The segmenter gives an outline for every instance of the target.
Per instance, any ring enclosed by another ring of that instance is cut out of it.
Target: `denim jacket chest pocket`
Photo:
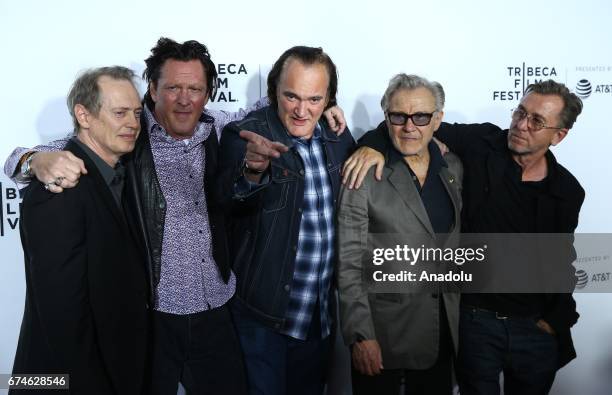
[[[299,175],[295,171],[279,165],[272,164],[270,185],[266,189],[263,199],[263,213],[271,213],[279,211],[286,207],[288,198],[289,190],[292,185],[294,188]]]

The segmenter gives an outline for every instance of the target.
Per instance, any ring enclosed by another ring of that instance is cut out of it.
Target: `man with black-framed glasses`
[[[462,233],[551,233],[572,234],[577,226],[579,213],[585,194],[579,183],[570,172],[558,163],[549,148],[560,143],[567,135],[582,110],[582,101],[563,84],[550,80],[531,84],[513,113],[509,130],[504,130],[492,124],[442,124],[436,133],[437,137],[463,160],[465,174],[463,190]],[[481,294],[463,294],[459,335],[458,376],[461,394],[499,394],[499,375],[504,372],[504,394],[545,394],[549,392],[557,370],[576,357],[571,337],[570,329],[578,320],[575,301],[570,293]],[[364,149],[346,162],[345,175],[350,187],[359,185],[362,174],[369,167],[368,163],[382,162],[382,154],[369,152]],[[555,270],[567,274],[568,280],[575,281],[572,263],[576,256],[571,244],[560,254]],[[382,152],[389,143],[384,134],[377,130],[365,137],[361,144],[373,147]]]
[[[392,143],[385,152],[386,162],[382,181],[377,183],[371,170],[360,189],[342,189],[338,217],[338,282],[342,333],[346,344],[351,346],[353,395],[382,394],[397,395],[403,380],[407,395],[452,395],[452,363],[458,343],[459,294],[443,292],[439,285],[423,288],[402,288],[403,293],[373,293],[368,278],[369,265],[365,261],[373,249],[392,247],[396,242],[376,237],[381,234],[399,235],[403,245],[442,248],[457,247],[460,227],[462,165],[457,156],[448,153],[444,158],[432,138],[442,120],[445,95],[440,84],[415,75],[400,74],[392,78],[381,102],[386,121],[379,127]],[[430,262],[425,268],[430,273],[444,268]]]

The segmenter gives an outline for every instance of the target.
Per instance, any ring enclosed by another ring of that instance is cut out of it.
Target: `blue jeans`
[[[240,307],[233,305],[232,310],[234,320],[242,348],[247,371],[249,394],[254,395],[319,395],[323,393],[331,349],[330,336],[324,339],[320,339],[320,320],[311,324],[311,329],[307,340],[303,341],[281,334],[262,324]]]
[[[537,317],[514,317],[502,318],[493,312],[462,306],[459,327],[459,350],[457,372],[461,395],[494,395],[500,393],[500,372],[504,373],[504,395],[514,395],[547,394],[551,387],[557,370],[558,344],[555,336],[547,333],[536,326]]]

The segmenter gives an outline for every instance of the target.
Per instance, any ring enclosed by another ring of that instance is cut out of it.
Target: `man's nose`
[[[304,101],[299,101],[294,110],[295,115],[296,115],[301,118],[305,116],[307,111],[307,103]]]
[[[416,130],[416,126],[413,122],[411,118],[408,118],[405,124],[404,125],[404,130],[408,132],[411,132]]]
[[[132,112],[130,112],[130,114],[128,116],[128,122],[127,126],[134,129],[139,127],[140,123],[140,118],[136,113]]]
[[[177,102],[182,105],[189,105],[190,101],[190,99],[188,91],[185,89],[180,89],[177,98]]]

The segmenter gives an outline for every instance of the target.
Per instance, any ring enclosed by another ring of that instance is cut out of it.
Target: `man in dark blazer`
[[[131,212],[123,198],[123,168],[119,158],[133,149],[140,130],[141,103],[133,82],[134,74],[130,69],[116,66],[87,70],[75,81],[68,97],[68,106],[72,116],[76,133],[65,148],[83,161],[88,171],[75,187],[58,195],[47,190],[52,183],[62,184],[60,178],[48,183],[32,182],[24,192],[21,219],[21,235],[24,252],[27,288],[25,310],[13,370],[13,374],[69,374],[70,394],[138,394],[142,392],[147,346],[147,301],[148,291],[140,238],[131,225]]]
[[[396,274],[408,268],[420,277],[422,272],[435,273],[454,269],[454,264],[427,262],[415,266],[390,263],[373,268],[371,254],[374,248],[394,248],[396,244],[416,248],[450,248],[458,246],[460,227],[462,164],[454,154],[448,154],[443,158],[438,146],[431,141],[434,132],[439,126],[443,116],[444,92],[440,84],[413,75],[399,74],[391,80],[381,103],[385,114],[384,131],[392,141],[385,153],[386,161],[381,183],[375,180],[373,169],[367,175],[361,189],[342,189],[338,218],[339,238],[338,280],[342,331],[346,343],[351,346],[353,371],[352,370],[353,394],[399,394],[401,379],[405,379],[406,393],[448,395],[452,394],[452,362],[458,345],[459,293],[442,292],[437,283],[417,282],[397,288],[395,282],[377,283],[385,293],[373,293],[369,286],[374,284],[373,277],[380,281],[382,275],[374,273]],[[384,240],[376,236],[386,234]],[[396,234],[400,238],[390,240]]]
[[[509,129],[505,130],[489,123],[465,125],[443,123],[435,135],[462,159],[465,171],[463,191],[462,233],[562,233],[564,241],[545,256],[555,264],[556,276],[566,277],[569,284],[575,284],[573,262],[576,256],[572,242],[585,192],[573,175],[557,162],[549,148],[560,143],[567,135],[582,110],[582,101],[564,85],[551,80],[530,84],[513,114]],[[499,394],[499,375],[504,372],[504,394],[545,394],[549,392],[557,370],[576,357],[570,330],[579,318],[572,294],[547,291],[550,293],[485,293],[464,295],[461,302],[460,337],[460,351],[458,361],[458,376],[461,394]],[[378,130],[365,137],[364,143],[382,152],[388,143],[386,136]],[[382,164],[382,154],[376,154]]]

